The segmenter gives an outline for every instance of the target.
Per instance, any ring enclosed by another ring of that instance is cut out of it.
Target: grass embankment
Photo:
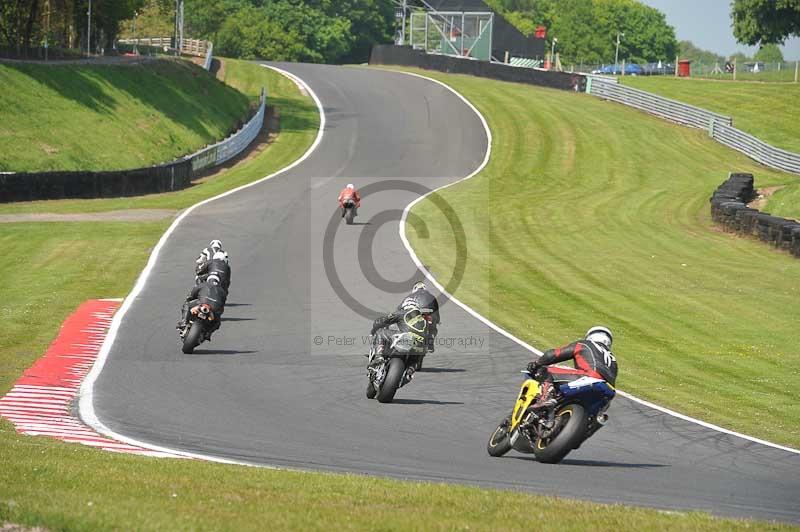
[[[480,176],[439,193],[456,211],[468,236],[466,273],[456,295],[488,318],[542,349],[570,341],[598,322],[614,329],[622,389],[689,415],[763,438],[800,448],[800,407],[795,394],[800,382],[800,356],[794,319],[800,289],[793,281],[800,273],[800,261],[755,241],[723,233],[710,222],[708,197],[730,171],[753,172],[761,185],[796,182],[799,178],[767,169],[711,140],[704,131],[677,126],[641,112],[589,96],[473,78],[426,72],[460,90],[486,117],[494,135],[492,160]],[[446,284],[458,253],[448,223],[429,200],[415,208],[431,233],[426,241],[409,228],[409,236],[422,261]]]
[[[556,523],[564,530],[584,530],[588,527],[615,530],[690,530],[789,529],[782,525],[713,518],[701,513],[664,513],[652,510],[574,502],[511,492],[376,479],[355,476],[286,472],[181,460],[159,460],[109,453],[39,437],[18,436],[8,422],[0,419],[0,521],[73,530],[123,529],[149,530],[200,529],[231,530],[272,528],[283,529],[508,529],[511,523]],[[4,294],[2,311],[6,333],[0,339],[0,395],[10,388],[13,381],[45,350],[66,315],[87,298],[126,295],[167,222],[100,224],[76,223],[20,223],[0,225],[0,246],[16,250],[5,286],[17,287]],[[298,94],[292,83],[252,64],[227,62],[227,81],[253,96],[262,83],[269,83],[272,102],[280,102],[283,129],[277,141],[254,160],[203,185],[179,193],[135,199],[41,202],[23,206],[38,212],[104,210],[129,206],[182,206],[246,179],[251,180],[300,155],[313,140],[317,128],[313,104]]]
[[[225,137],[248,115],[248,101],[244,95],[217,80],[199,67],[183,61],[165,59],[137,65],[119,66],[0,64],[0,171],[91,170],[109,170],[141,167],[172,160]]]
[[[225,59],[225,82],[243,93],[253,102],[257,100],[263,85],[267,88],[268,103],[276,107],[280,116],[280,133],[274,143],[270,144],[262,154],[220,175],[195,186],[176,192],[135,197],[103,199],[43,201],[0,204],[0,214],[25,213],[70,213],[99,212],[123,209],[183,209],[199,201],[268,175],[289,164],[303,153],[313,142],[319,126],[319,116],[314,102],[308,97],[301,95],[292,81],[273,71],[249,62]]]
[[[701,513],[680,513],[585,503],[505,491],[396,481],[348,475],[289,472],[179,460],[158,460],[114,454],[28,437],[21,440],[11,461],[5,453],[0,458],[0,523],[6,521],[63,530],[409,530],[507,530],[516,528],[574,530],[677,530],[694,531],[789,530],[790,526],[750,521],[716,519]]]
[[[713,111],[733,118],[734,126],[772,145],[793,152],[800,153],[800,114],[797,103],[800,98],[800,84],[737,82],[724,82],[720,81],[663,77],[626,76],[620,79],[623,84]]]
[[[800,97],[800,84],[736,82],[720,82],[703,80],[660,77],[625,77],[623,82],[628,85],[733,117],[735,126],[777,147],[800,154],[800,112],[796,103]],[[777,191],[761,210],[779,216],[800,219],[800,182],[795,182]],[[757,188],[764,188],[764,183],[759,174],[755,174]]]

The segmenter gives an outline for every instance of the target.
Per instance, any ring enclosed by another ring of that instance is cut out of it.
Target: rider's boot
[[[556,400],[553,396],[554,387],[551,381],[547,380],[542,383],[540,393],[538,399],[530,407],[537,409],[544,408],[548,408],[556,404]]]

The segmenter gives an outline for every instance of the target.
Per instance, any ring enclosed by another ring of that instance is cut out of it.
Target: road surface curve
[[[193,210],[168,239],[143,289],[125,316],[102,371],[94,385],[94,410],[99,420],[116,433],[153,445],[258,464],[520,489],[555,495],[673,509],[703,509],[719,514],[800,522],[800,456],[716,432],[620,398],[611,406],[611,423],[559,465],[544,465],[516,452],[495,460],[485,453],[486,438],[511,407],[520,383],[520,371],[532,355],[453,304],[444,304],[441,338],[452,338],[452,346],[440,346],[411,385],[399,390],[395,403],[384,405],[365,399],[364,338],[371,322],[342,300],[343,290],[370,310],[392,310],[418,273],[397,233],[401,210],[421,193],[467,176],[482,163],[488,140],[478,116],[453,93],[429,80],[381,70],[315,65],[279,64],[307,82],[322,102],[327,121],[322,140],[311,156],[287,173]],[[193,258],[211,238],[221,238],[232,259],[232,286],[222,329],[192,355],[181,354],[174,326],[181,301],[193,282]],[[362,225],[347,226],[334,219],[333,246],[323,247],[339,190],[352,181],[359,188],[373,186],[357,219]],[[625,371],[624,346],[619,346],[621,372]],[[331,280],[334,267],[340,289]]]

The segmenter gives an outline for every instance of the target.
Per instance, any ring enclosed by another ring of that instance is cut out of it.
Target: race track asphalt
[[[440,337],[453,339],[452,347],[440,346],[411,385],[399,390],[395,403],[386,405],[365,399],[364,338],[369,332],[371,312],[392,310],[418,274],[398,235],[400,211],[421,193],[470,174],[484,158],[487,139],[479,118],[466,104],[440,85],[417,77],[367,68],[279,64],[307,82],[323,103],[327,121],[322,141],[310,157],[289,172],[196,209],[180,224],[164,246],[147,283],[124,318],[105,365],[94,386],[94,409],[100,421],[117,433],[149,444],[258,464],[529,490],[546,494],[671,509],[703,509],[717,514],[800,522],[800,456],[727,435],[666,415],[620,397],[613,401],[610,424],[559,465],[544,465],[516,452],[493,460],[484,449],[489,434],[512,406],[529,353],[451,303],[444,305]],[[193,259],[211,238],[220,238],[229,252],[233,271],[230,296],[221,330],[192,355],[182,355],[174,326],[181,302],[193,281]],[[363,225],[346,226],[336,218],[336,194],[349,182],[369,191],[357,220]],[[620,368],[625,371],[624,346],[620,346]],[[354,301],[343,302],[343,289]]]

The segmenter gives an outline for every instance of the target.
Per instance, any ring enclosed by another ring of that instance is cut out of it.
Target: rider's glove
[[[541,366],[538,363],[538,361],[533,361],[528,364],[527,368],[527,372],[531,375],[534,376]]]

